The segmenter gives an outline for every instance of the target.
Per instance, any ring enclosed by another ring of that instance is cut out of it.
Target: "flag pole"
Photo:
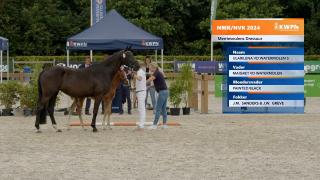
[[[213,61],[213,46],[212,31],[212,20],[216,19],[216,11],[218,3],[218,0],[212,0],[211,3],[211,12],[210,21],[210,25],[211,43],[210,41],[211,47],[211,61]]]
[[[90,26],[94,25],[93,24],[93,15],[92,17],[93,10],[92,5],[93,7],[92,0],[90,0],[90,5],[91,3],[90,10]],[[90,50],[90,59],[92,63],[93,61],[93,52],[94,51]]]

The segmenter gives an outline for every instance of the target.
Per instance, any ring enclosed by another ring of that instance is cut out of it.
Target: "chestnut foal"
[[[105,122],[107,116],[108,116],[107,125],[108,128],[111,129],[110,122],[110,116],[112,113],[111,105],[112,103],[113,98],[114,98],[117,87],[120,85],[121,81],[125,80],[126,79],[126,75],[124,71],[122,70],[118,70],[113,79],[112,78],[111,86],[110,90],[105,94],[103,98],[104,108],[104,115],[102,125],[104,130],[106,129]],[[85,98],[74,98],[74,100],[69,110],[69,112],[74,112],[74,108],[76,108],[76,111],[79,116],[80,122],[81,127],[85,130],[82,117],[82,109],[83,103]],[[69,120],[70,118],[70,114],[72,113],[69,113]]]

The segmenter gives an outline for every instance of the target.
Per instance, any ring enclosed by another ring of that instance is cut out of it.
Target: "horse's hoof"
[[[36,130],[36,133],[41,133],[43,131],[40,130]]]
[[[62,132],[62,130],[61,129],[57,129],[56,133],[57,132]]]
[[[99,131],[95,128],[94,130],[93,128],[93,132],[97,132]]]

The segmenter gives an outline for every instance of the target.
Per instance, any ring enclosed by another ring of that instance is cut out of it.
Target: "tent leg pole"
[[[161,67],[164,72],[163,63],[164,63],[163,60],[163,49],[161,49]]]
[[[15,60],[16,59],[12,58],[12,64],[13,68],[12,66],[12,71],[14,74],[15,70]]]
[[[92,63],[93,61],[93,50],[90,50],[90,59]]]
[[[1,69],[0,70],[1,70],[0,75],[1,73],[0,77],[1,77],[0,83],[4,82],[3,81],[3,58],[2,60],[3,56],[3,52],[1,49],[0,54],[0,65]]]
[[[67,67],[69,67],[69,50],[67,50]]]
[[[7,48],[7,80],[9,80],[9,72],[10,68],[9,59],[9,48]]]

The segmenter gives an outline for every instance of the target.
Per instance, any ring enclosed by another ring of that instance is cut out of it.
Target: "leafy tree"
[[[71,36],[82,31],[90,25],[90,0],[0,0],[0,35],[10,38],[10,47],[12,55],[64,55],[66,39]],[[206,55],[210,55],[210,8],[211,0],[136,0],[132,1],[124,0],[107,0],[107,6],[108,10],[115,9],[121,13],[125,18],[144,29],[156,35],[163,37],[165,46],[165,51],[167,54]],[[319,8],[320,4],[319,0],[223,0],[219,0],[217,15],[217,19],[236,18],[263,18],[286,17],[296,17],[305,18],[305,43],[306,53],[311,54],[320,53],[320,37],[319,32],[320,17]],[[218,49],[215,53],[221,53]]]

